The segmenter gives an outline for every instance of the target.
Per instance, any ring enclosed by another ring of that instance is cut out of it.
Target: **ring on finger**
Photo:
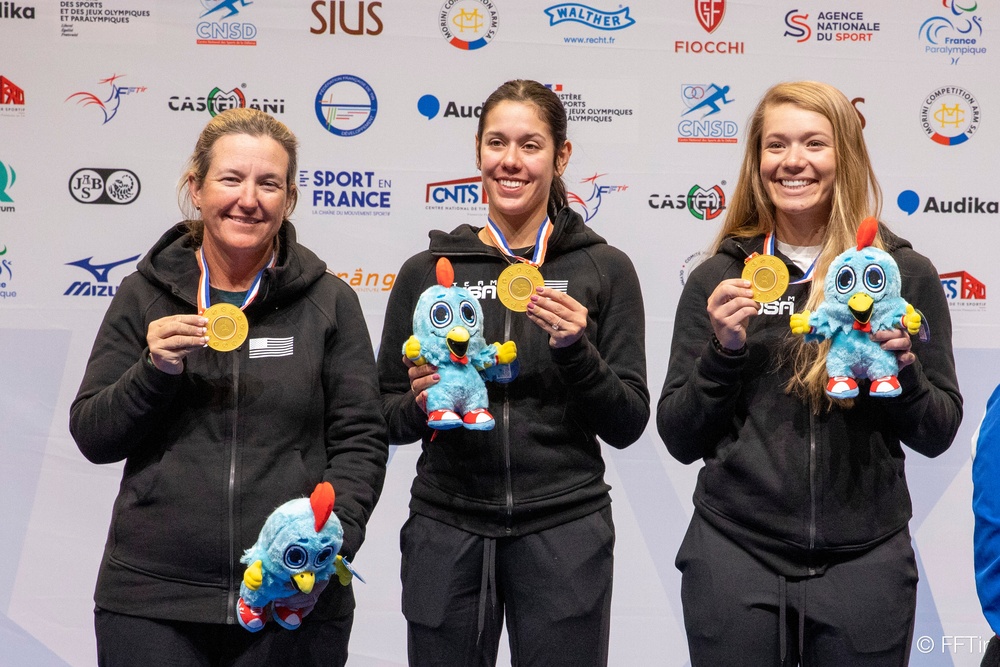
[[[551,325],[551,328],[555,331],[559,331],[560,327],[558,321]]]

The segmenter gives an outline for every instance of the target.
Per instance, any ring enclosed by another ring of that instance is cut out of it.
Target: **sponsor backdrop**
[[[883,219],[937,265],[954,320],[956,355],[968,416],[953,448],[934,461],[912,455],[906,468],[914,499],[913,538],[920,568],[919,606],[912,658],[913,665],[977,665],[990,632],[979,610],[972,575],[970,441],[990,390],[1000,380],[999,321],[986,286],[1000,284],[996,247],[1000,189],[991,166],[1000,137],[1000,94],[994,84],[997,12],[988,5],[945,0],[874,3],[857,0],[589,0],[571,3],[543,0],[7,0],[0,2],[0,412],[3,455],[0,459],[0,664],[93,666],[92,593],[121,465],[95,466],[82,459],[67,431],[67,416],[99,323],[121,280],[164,230],[179,219],[175,187],[198,132],[214,113],[235,106],[261,107],[286,123],[301,139],[298,207],[293,217],[302,239],[358,292],[375,343],[398,266],[427,243],[427,230],[484,223],[485,196],[475,170],[474,134],[483,99],[502,81],[523,76],[548,84],[566,103],[574,152],[566,177],[572,203],[598,232],[633,257],[645,298],[649,381],[655,398],[665,374],[675,306],[685,279],[718,229],[737,178],[747,116],[769,84],[803,78],[830,81],[851,98],[862,120],[884,195]],[[693,508],[690,500],[698,465],[684,467],[670,459],[651,424],[641,441],[623,451],[605,450],[618,534],[610,658],[613,665],[687,665],[675,554]],[[399,610],[398,541],[418,449],[393,447],[385,491],[356,564],[369,583],[358,586],[352,665],[399,665],[405,663],[405,625]],[[762,316],[786,317],[795,304],[778,301]],[[496,292],[474,284],[483,299]]]

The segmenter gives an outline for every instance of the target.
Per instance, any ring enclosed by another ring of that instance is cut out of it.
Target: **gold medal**
[[[544,286],[544,281],[538,269],[528,264],[517,262],[504,269],[498,278],[497,285],[498,296],[501,301],[508,309],[518,312],[525,312],[531,296],[536,293],[536,288]]]
[[[772,255],[756,255],[747,260],[746,265],[742,273],[742,278],[750,282],[754,300],[759,303],[767,303],[778,299],[785,293],[789,283],[789,274],[786,266],[781,260]]]
[[[207,334],[209,338],[208,346],[215,350],[225,352],[231,351],[239,347],[247,338],[249,326],[248,321],[243,311],[236,306],[228,303],[218,303],[204,311],[203,316],[208,319]]]

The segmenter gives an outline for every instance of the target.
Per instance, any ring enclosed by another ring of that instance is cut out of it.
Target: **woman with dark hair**
[[[476,158],[489,204],[485,226],[462,225],[451,232],[431,231],[429,249],[410,258],[400,270],[388,304],[378,361],[383,407],[393,443],[423,443],[411,492],[410,517],[401,530],[403,608],[408,624],[408,650],[410,665],[494,665],[505,616],[514,664],[599,666],[607,663],[613,564],[614,530],[599,438],[623,449],[641,436],[649,417],[649,398],[645,380],[644,315],[639,283],[630,260],[584,224],[580,216],[569,208],[561,179],[571,153],[563,104],[551,90],[531,80],[505,82],[484,103],[476,138]],[[490,410],[497,420],[491,431],[470,427],[436,431],[428,427],[426,390],[440,379],[435,367],[401,360],[401,349],[411,334],[412,312],[422,291],[435,283],[435,263],[440,256],[452,261],[456,283],[485,286],[476,294],[485,314],[485,339],[515,341],[520,372],[504,384],[488,383]],[[503,292],[502,272],[512,267],[544,273],[546,284],[517,295]]]
[[[815,311],[824,300],[824,279],[835,257],[856,244],[861,220],[880,214],[881,198],[855,109],[841,92],[826,84],[806,81],[776,85],[766,92],[751,117],[739,180],[711,256],[693,271],[678,304],[668,371],[657,411],[658,432],[672,455],[684,464],[703,459],[694,496],[695,512],[675,562],[682,573],[681,597],[692,665],[897,666],[907,664],[915,614],[917,570],[908,528],[912,508],[905,478],[903,444],[930,458],[947,450],[960,424],[962,409],[951,346],[949,310],[934,265],[880,223],[872,245],[890,254],[902,273],[902,297],[920,307],[933,332],[929,340],[912,339],[903,328],[875,332],[870,339],[897,356],[899,396],[881,390],[887,377],[852,387],[858,398],[840,399],[849,378],[828,377],[826,363],[829,340],[818,345],[791,337],[790,311]],[[786,272],[789,284],[776,309],[762,307],[763,296],[743,274],[748,257],[766,256]]]
[[[351,560],[363,541],[366,523],[381,492],[387,457],[385,424],[380,410],[373,351],[358,299],[348,286],[327,271],[325,263],[298,242],[289,218],[296,201],[296,138],[283,124],[263,112],[240,108],[218,114],[203,129],[180,186],[180,199],[190,218],[167,231],[120,286],[99,330],[79,392],[71,408],[70,429],[82,453],[93,463],[126,462],[95,592],[98,663],[104,667],[165,664],[206,665],[344,665],[355,607],[353,589],[336,583],[299,594],[293,606],[309,616],[281,617],[289,632],[273,622],[252,634],[271,612],[242,605],[243,551],[255,543],[266,518],[283,502],[308,494],[323,480],[331,483],[337,495],[334,510],[343,527],[342,555]]]

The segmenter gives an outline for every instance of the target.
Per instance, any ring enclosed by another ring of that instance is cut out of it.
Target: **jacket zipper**
[[[502,419],[503,423],[503,442],[505,461],[506,520],[506,533],[510,534],[512,530],[512,523],[513,501],[509,421],[509,383],[505,383],[503,393]],[[512,311],[505,308],[504,336],[501,342],[510,340],[510,335]]]
[[[230,448],[230,465],[228,483],[228,520],[229,542],[229,592],[226,616],[226,624],[235,624],[235,607],[238,590],[235,563],[237,548],[235,530],[235,493],[237,432],[238,416],[238,401],[239,353],[233,356],[234,361],[232,389],[233,393],[232,406],[233,410],[232,433]]]
[[[816,433],[815,416],[810,410],[810,418],[809,467],[810,507],[809,548],[811,553],[815,550],[816,529],[816,480],[815,480],[817,464],[816,459]],[[815,568],[809,566],[809,574],[813,576],[816,572]]]

